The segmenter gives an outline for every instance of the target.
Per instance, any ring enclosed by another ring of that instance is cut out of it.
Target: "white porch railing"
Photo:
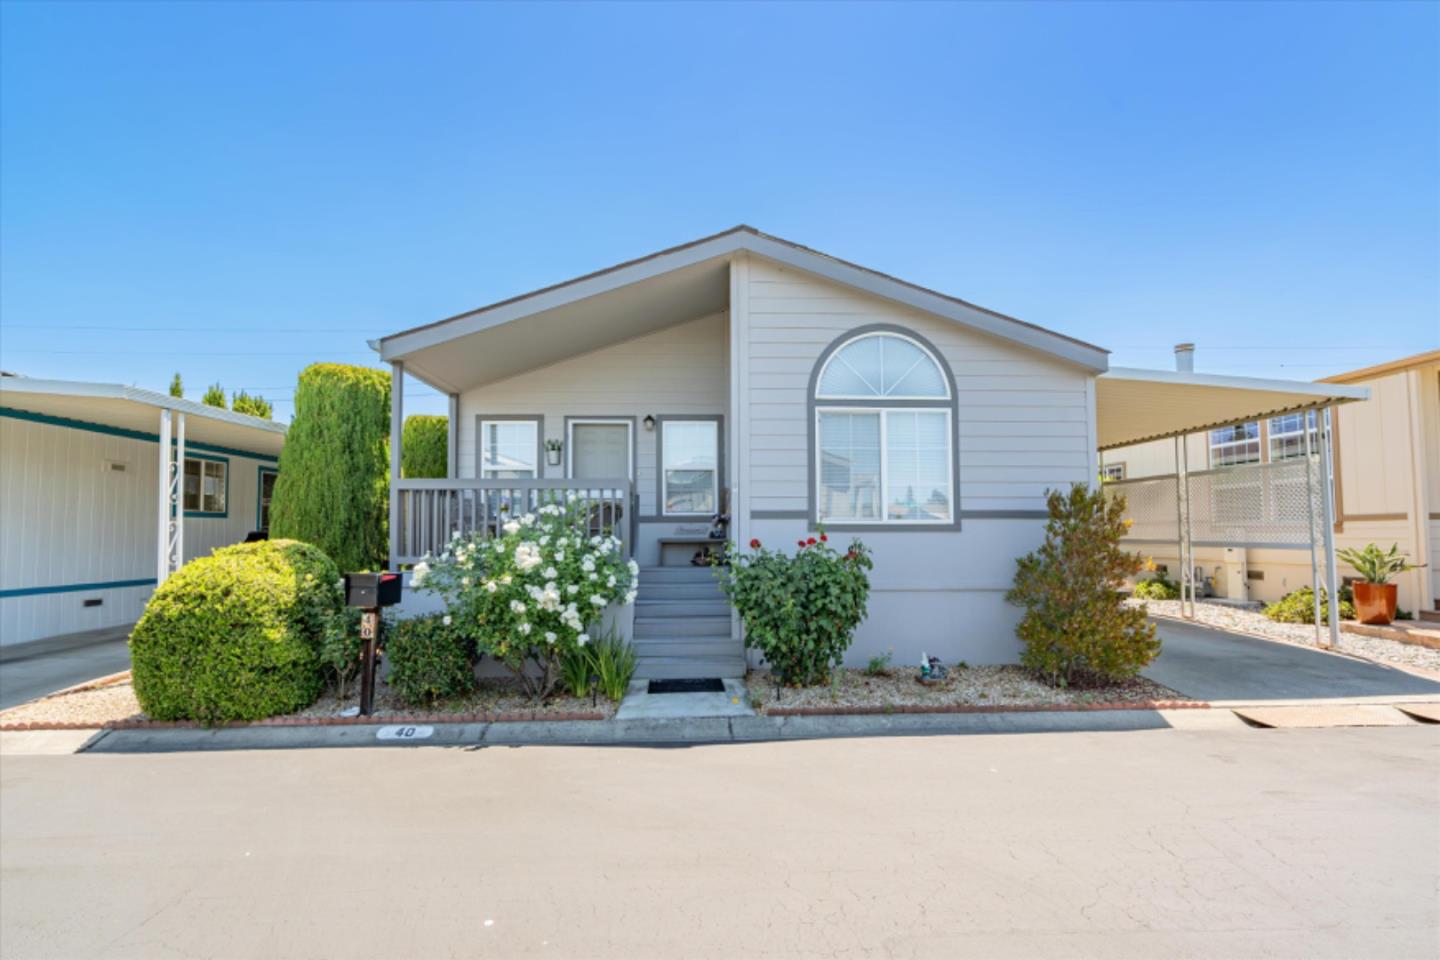
[[[390,569],[442,553],[454,534],[468,535],[477,531],[484,537],[496,537],[505,521],[548,504],[576,501],[588,515],[591,535],[614,534],[622,540],[627,556],[631,550],[632,500],[630,480],[530,479],[402,479],[394,484],[394,493],[398,499]]]

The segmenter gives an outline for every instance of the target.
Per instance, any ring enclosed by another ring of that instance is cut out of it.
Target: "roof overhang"
[[[1128,368],[1114,368],[1096,378],[1097,446],[1102,450],[1203,431],[1227,425],[1369,398],[1368,388],[1344,385]]]
[[[250,453],[277,459],[283,446],[287,428],[282,424],[130,386],[87,382],[33,379],[26,377],[0,377],[0,406],[40,416],[101,426],[153,439],[157,437],[160,409],[186,414],[186,440],[239,454]]]
[[[387,336],[377,342],[382,361],[404,361],[407,371],[439,388],[452,392],[727,308],[729,301],[729,263],[740,252],[752,254],[936,315],[1097,372],[1108,368],[1107,350],[758,231],[742,226],[705,238],[440,321]]]

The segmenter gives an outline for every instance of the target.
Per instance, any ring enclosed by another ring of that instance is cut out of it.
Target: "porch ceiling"
[[[1315,383],[1114,367],[1096,379],[1096,408],[1098,447],[1102,450],[1203,431],[1216,427],[1328,405],[1368,399],[1369,389],[1330,383]]]
[[[458,392],[681,323],[726,310],[729,302],[729,262],[723,256],[535,313],[497,317],[495,322],[469,334],[385,359],[403,359],[405,371],[442,390]]]

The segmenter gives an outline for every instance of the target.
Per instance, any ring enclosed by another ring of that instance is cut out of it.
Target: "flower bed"
[[[408,721],[502,722],[520,720],[575,719],[603,720],[612,717],[618,705],[601,697],[594,707],[589,699],[556,694],[539,705],[532,703],[517,683],[505,678],[480,679],[471,693],[421,709],[406,706],[388,686],[381,684],[376,691],[375,715],[363,718],[347,718],[346,722],[365,723]],[[88,728],[146,723],[150,720],[141,709],[128,679],[108,685],[59,694],[0,711],[0,729],[69,727]],[[269,725],[281,725],[336,722],[359,702],[353,697],[341,701],[332,693],[327,693],[306,709],[257,722]]]
[[[942,712],[966,709],[1092,709],[1117,706],[1141,708],[1157,705],[1197,705],[1194,701],[1162,685],[1142,677],[1101,687],[1056,688],[1037,680],[1031,672],[1017,665],[952,668],[947,679],[933,684],[921,684],[915,677],[916,670],[894,667],[888,675],[875,676],[854,668],[837,671],[835,684],[777,689],[769,672],[753,670],[746,679],[751,698],[758,711],[772,715],[793,712]]]
[[[1195,604],[1195,622],[1203,626],[1255,635],[1268,639],[1305,646],[1316,647],[1314,625],[1273,622],[1258,612],[1225,605],[1200,601]],[[1359,657],[1440,675],[1440,650],[1400,642],[1389,638],[1363,635],[1348,631],[1351,625],[1342,621],[1339,651]],[[1180,601],[1130,600],[1130,604],[1145,606],[1150,614],[1175,619],[1182,617]],[[1328,627],[1322,627],[1322,636],[1328,641]]]

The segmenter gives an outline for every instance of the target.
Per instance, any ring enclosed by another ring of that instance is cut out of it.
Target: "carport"
[[[1125,497],[1130,528],[1126,542],[1177,544],[1180,555],[1181,610],[1193,619],[1197,584],[1192,551],[1195,546],[1263,546],[1310,551],[1312,582],[1328,594],[1329,647],[1339,645],[1338,576],[1334,542],[1333,445],[1331,409],[1337,405],[1369,398],[1365,387],[1194,373],[1193,344],[1176,346],[1177,371],[1113,368],[1096,378],[1097,447],[1100,451],[1171,438],[1175,451],[1175,473],[1106,483],[1107,492]],[[1311,430],[1305,431],[1305,457],[1295,460],[1191,472],[1185,437],[1224,426],[1294,413],[1312,417],[1319,450],[1311,450]],[[1321,590],[1315,590],[1316,638],[1321,643]]]

